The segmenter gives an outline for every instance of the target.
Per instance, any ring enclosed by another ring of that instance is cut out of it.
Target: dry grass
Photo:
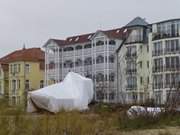
[[[73,111],[69,112],[62,111],[56,115],[50,114],[46,112],[35,114],[29,114],[25,113],[21,107],[13,108],[9,108],[4,101],[0,103],[0,135],[145,135],[143,134],[150,135],[174,135],[180,133],[178,128],[170,128],[166,129],[166,126],[178,126],[178,122],[180,121],[180,117],[175,115],[166,117],[162,116],[158,119],[153,120],[153,122],[147,121],[147,118],[141,118],[132,120],[128,119],[124,113],[126,109],[124,107],[117,105],[98,104],[91,106],[91,110],[84,112]],[[153,129],[146,129],[148,128],[155,128]]]

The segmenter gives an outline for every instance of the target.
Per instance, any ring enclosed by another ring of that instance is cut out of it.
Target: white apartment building
[[[154,99],[157,104],[163,104],[171,99],[180,97],[180,93],[178,91],[180,87],[180,19],[176,19],[164,21],[152,24],[149,24],[139,17],[136,18],[124,27],[131,30],[130,34],[126,37],[120,46],[117,51],[118,57],[118,89],[121,94],[119,99],[127,103],[140,103],[145,101],[148,99]]]
[[[180,97],[180,93],[177,91],[180,91],[180,19],[171,19],[173,20],[168,20],[152,24],[152,32],[149,36],[149,40],[152,63],[152,73],[153,91],[153,95],[157,103],[162,104],[166,102],[166,101],[175,100]]]
[[[72,71],[93,79],[94,83],[94,87],[95,93],[94,97],[96,101],[111,102],[117,102],[117,84],[116,63],[115,52],[121,43],[125,34],[124,28],[115,29],[106,31],[98,31],[94,33],[87,34],[70,37],[64,40],[50,39],[47,42],[44,46],[45,50],[45,81],[46,85],[62,81],[68,72]]]
[[[139,17],[136,17],[124,27],[106,31],[98,31],[94,33],[69,37],[65,40],[53,39],[49,39],[44,46],[45,50],[45,81],[46,85],[62,81],[68,72],[72,71],[93,79],[95,93],[94,98],[96,101],[129,103],[142,103],[149,99],[154,99],[159,104],[163,104],[168,100],[180,97],[180,93],[177,93],[180,86],[180,19],[169,20],[151,24],[149,24],[143,19]]]

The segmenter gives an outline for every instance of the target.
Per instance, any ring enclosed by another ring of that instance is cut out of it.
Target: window
[[[2,82],[0,80],[0,94],[3,94],[2,91],[3,90],[2,86]]]
[[[29,64],[25,64],[25,73],[30,73],[30,65]]]
[[[147,61],[147,68],[149,68],[149,61]]]
[[[178,70],[180,66],[180,60],[178,56],[174,56],[176,57],[166,57],[165,59],[166,67],[166,71]]]
[[[75,64],[77,67],[82,66],[82,60],[81,59],[77,59],[75,63]]]
[[[163,75],[161,74],[159,75],[154,75],[153,78],[153,88],[155,89],[159,89],[163,88]]]
[[[44,80],[41,80],[40,83],[40,88],[43,88],[44,86]]]
[[[25,89],[28,90],[30,89],[30,82],[31,81],[27,80],[25,82]]]
[[[55,67],[55,62],[54,61],[50,61],[48,65],[49,67],[49,69],[54,69]]]
[[[96,81],[99,82],[104,81],[104,75],[101,73],[100,73],[96,75]]]
[[[78,50],[82,49],[82,46],[78,45],[77,47],[76,45],[76,50]]]
[[[112,55],[110,56],[109,57],[109,61],[110,63],[114,63],[114,56]]]
[[[140,77],[140,82],[142,86],[143,83],[143,77]]]
[[[83,47],[86,49],[91,48],[91,44],[87,44]]]
[[[137,72],[136,67],[136,62],[134,61],[127,61],[126,65],[127,64],[126,70],[127,69],[126,73],[128,74],[132,74]]]
[[[22,71],[21,70],[21,66],[22,65],[18,64],[18,72]]]
[[[14,64],[14,73],[15,73],[19,72],[17,70],[17,64]]]
[[[149,84],[149,75],[147,78],[147,84]]]
[[[161,23],[157,25],[157,31],[161,36],[162,37],[170,37],[179,36],[179,21],[173,21],[171,22]]]
[[[154,63],[153,72],[162,72],[163,70],[163,59],[161,58],[157,58],[159,59],[154,59]]]
[[[154,43],[153,48],[153,56],[158,56],[163,54],[163,49],[162,42],[163,41]]]
[[[139,62],[140,68],[142,68],[142,61]]]
[[[127,40],[127,43],[142,42],[143,40],[143,29],[139,28],[135,29],[133,29]]]
[[[100,46],[105,44],[104,43],[103,41],[98,41],[97,43],[96,41],[96,46]]]
[[[13,65],[11,63],[10,68],[11,75],[13,72]]]
[[[20,89],[21,85],[21,83],[19,79],[18,81],[18,89]]]
[[[71,60],[67,60],[66,62],[65,60],[64,67],[67,68],[73,68],[74,64]]]
[[[109,76],[109,80],[113,82],[114,82],[115,78],[115,74],[113,73],[112,72]]]
[[[15,94],[16,92],[17,87],[17,83],[16,80],[12,80],[12,94]]]
[[[104,63],[104,57],[100,55],[100,56],[97,57],[96,62],[97,64]]]
[[[149,52],[149,45],[147,45],[147,52]]]
[[[75,49],[72,47],[66,47],[68,48],[64,48],[64,52],[69,51],[73,51]]]
[[[169,73],[165,75],[166,84],[165,85],[166,88],[179,88],[180,80],[180,74],[176,73]]]
[[[117,43],[113,40],[110,40],[109,43],[109,45],[115,45]]]
[[[92,59],[93,58],[89,57],[87,58],[86,58],[84,62],[85,66],[92,65]]]
[[[142,44],[141,46],[140,44],[140,52],[142,52],[143,48]]]
[[[129,76],[131,77],[127,77],[127,90],[130,90],[138,88],[137,87],[137,78],[135,77]]]
[[[136,46],[130,46],[128,47],[127,48],[126,57],[136,57]]]
[[[165,43],[165,52],[166,54],[175,53],[179,51],[180,51],[180,47],[179,40],[177,39],[175,40],[167,40]]]

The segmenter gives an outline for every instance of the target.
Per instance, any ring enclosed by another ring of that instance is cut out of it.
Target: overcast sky
[[[0,0],[0,57],[16,49],[22,49],[24,42],[26,45],[26,47],[42,47],[45,42],[50,38],[57,38],[62,39],[69,36],[91,32],[101,29],[106,29],[117,28],[122,26],[126,24],[130,21],[136,16],[140,16],[150,23],[168,19],[176,18],[180,18],[180,0]]]

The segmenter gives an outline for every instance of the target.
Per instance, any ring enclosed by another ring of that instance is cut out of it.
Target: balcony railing
[[[168,89],[176,88],[174,89],[179,88],[180,88],[180,82],[176,81],[178,82],[174,82],[168,83],[170,82],[167,83],[166,81],[165,88],[170,88]]]
[[[126,72],[126,74],[130,75],[135,74],[137,73],[137,69],[127,69]]]
[[[172,49],[173,50],[165,49],[164,52],[165,55],[172,54],[179,54],[180,52],[180,48],[176,50]]]
[[[137,85],[127,85],[126,88],[126,90],[137,90]]]
[[[136,53],[132,54],[127,53],[126,55],[126,59],[136,59],[137,58],[137,54]]]
[[[162,89],[163,87],[163,83],[158,83],[153,85],[153,89]]]
[[[153,67],[153,73],[162,72],[164,71],[164,66],[156,66],[158,67]]]
[[[163,55],[163,50],[159,50],[155,51],[152,51],[152,56],[159,56]]]
[[[164,71],[180,71],[180,65],[173,65],[169,66],[165,66],[164,68]]]
[[[153,40],[157,40],[167,38],[179,37],[180,36],[179,33],[165,34],[167,33],[154,33],[152,39]]]

